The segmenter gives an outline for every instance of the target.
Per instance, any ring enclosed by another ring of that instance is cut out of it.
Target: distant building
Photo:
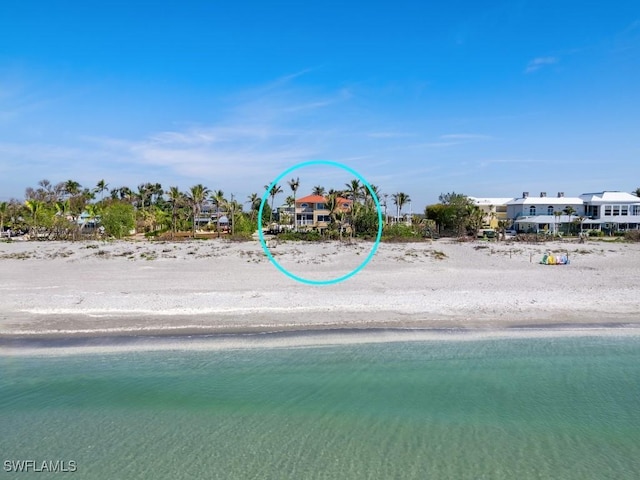
[[[484,212],[483,225],[484,228],[498,229],[498,221],[504,221],[508,220],[507,209],[507,203],[515,199],[512,197],[503,197],[481,198],[468,196],[468,198]]]
[[[309,195],[295,200],[295,222],[296,226],[309,226],[319,228],[325,228],[329,225],[331,213],[327,207],[326,203],[327,201],[326,197],[319,195]],[[337,211],[346,213],[350,211],[353,201],[345,198],[337,197]]]
[[[617,231],[634,230],[640,228],[640,198],[627,192],[611,191],[605,191],[596,193],[587,193],[580,195],[585,207],[583,226],[584,229],[603,230],[608,232]]]
[[[586,193],[576,197],[566,197],[563,192],[559,192],[556,197],[548,197],[544,191],[537,197],[530,196],[527,191],[520,197],[507,202],[507,217],[512,220],[517,231],[525,233],[532,232],[567,233],[573,229],[588,230],[601,230],[609,232],[640,229],[640,198],[629,193],[616,191],[605,191],[596,193]]]
[[[578,197],[566,197],[563,192],[558,192],[557,197],[548,197],[546,192],[541,192],[538,197],[530,196],[528,192],[523,192],[523,196],[507,202],[507,216],[513,223],[516,231],[523,233],[531,233],[546,232],[556,234],[569,228],[577,217],[584,215],[584,201]]]

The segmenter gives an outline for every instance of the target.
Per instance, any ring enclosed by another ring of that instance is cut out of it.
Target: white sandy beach
[[[262,332],[346,328],[454,328],[495,330],[516,327],[537,329],[550,326],[572,328],[623,326],[634,328],[640,324],[640,299],[636,278],[640,269],[640,245],[604,242],[535,244],[437,241],[432,243],[381,244],[375,256],[361,272],[339,284],[319,287],[301,284],[285,276],[270,263],[258,242],[234,243],[220,240],[175,243],[153,242],[0,243],[0,336],[5,338],[137,335]],[[306,243],[279,244],[271,250],[277,260],[297,276],[318,280],[340,277],[361,263],[370,251],[372,244]],[[569,254],[571,265],[547,266],[538,263],[544,251]]]

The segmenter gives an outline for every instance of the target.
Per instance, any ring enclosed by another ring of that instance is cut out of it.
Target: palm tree
[[[634,195],[638,197],[640,197],[640,187],[636,188],[632,193]]]
[[[104,181],[106,180],[102,179],[96,183],[95,192],[101,194],[101,202],[104,198],[104,193],[108,188],[108,184]]]
[[[87,205],[86,209],[88,216],[88,221],[94,221],[95,223],[96,218],[100,216],[101,210],[100,205],[96,204],[91,204]],[[96,236],[98,231],[96,227],[98,226],[94,223],[93,229],[93,233],[95,237]]]
[[[4,222],[8,212],[8,202],[0,202],[0,237],[3,232],[4,234]]]
[[[394,203],[397,207],[397,212],[396,221],[399,222],[400,220],[400,216],[403,206],[407,203],[411,201],[410,196],[403,192],[399,192],[392,195]]]
[[[318,185],[313,187],[312,192],[313,195],[324,196],[325,194],[325,188],[322,186]]]
[[[578,216],[573,222],[578,226],[579,224],[579,232],[581,236],[583,232],[583,223],[586,218],[587,217],[580,215],[582,216]]]
[[[502,236],[502,240],[506,240],[506,231],[511,225],[511,221],[502,219],[503,220],[498,220],[498,227],[500,234],[498,238],[499,241]]]
[[[352,200],[354,204],[357,202],[360,197],[361,193],[362,185],[358,179],[354,179],[349,183],[345,184],[346,189],[345,190],[346,195]]]
[[[330,216],[329,229],[332,230],[334,226],[335,226],[337,222],[338,208],[339,204],[338,200],[338,196],[335,192],[329,194],[326,198],[325,204]],[[339,235],[341,236],[342,230],[340,227]]]
[[[226,200],[224,197],[224,193],[222,190],[218,190],[213,192],[210,199],[216,206],[216,229],[218,238],[220,238],[220,208],[226,205]]]
[[[165,193],[160,183],[155,183],[153,184],[146,184],[148,185],[148,189],[150,193],[151,203],[157,204]]]
[[[32,232],[36,233],[35,238],[37,240],[37,216],[41,206],[42,205],[40,201],[33,199],[29,199],[25,201],[25,205],[27,209],[31,215]]]
[[[557,235],[558,235],[559,225],[559,220],[563,213],[562,211],[554,211],[553,214],[555,217],[555,230],[554,234]]]
[[[63,190],[66,194],[70,196],[74,196],[80,193],[81,185],[77,182],[73,180],[68,180],[64,183]]]
[[[366,185],[362,185],[362,193],[364,200],[365,205],[372,207],[375,205],[373,198],[369,190]],[[373,184],[370,184],[371,189],[375,195],[380,202],[380,190],[378,186]]]
[[[138,185],[138,191],[136,197],[140,200],[140,204],[139,209],[144,212],[147,200],[151,195],[151,183],[147,183]]]
[[[247,202],[245,202],[250,204],[251,220],[255,220],[256,217],[260,207],[261,202],[261,198],[259,197],[257,193],[251,193],[247,198]]]
[[[294,207],[294,215],[293,213],[294,221],[294,231],[296,230],[297,226],[296,209],[295,205],[296,193],[299,187],[300,181],[299,182],[299,177],[294,178],[296,179],[292,178],[288,183],[293,193]]]
[[[280,185],[274,184],[269,191],[269,195],[271,199],[271,203],[270,224],[273,220],[273,207],[275,196],[283,192],[283,191]],[[269,185],[265,185],[265,189],[269,189]]]
[[[192,216],[193,222],[192,226],[194,239],[195,238],[196,226],[197,217],[201,210],[203,202],[205,201],[206,197],[209,192],[209,189],[201,184],[196,185],[191,187],[187,198],[190,206],[192,210]]]
[[[172,231],[172,239],[173,239],[177,229],[178,209],[183,205],[185,200],[184,195],[177,186],[172,186],[169,190],[168,195],[171,206],[172,215],[171,219]]]

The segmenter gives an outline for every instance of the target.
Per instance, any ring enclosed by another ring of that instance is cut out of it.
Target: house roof
[[[296,204],[303,203],[326,203],[327,200],[326,197],[319,195],[310,195],[297,199],[296,200]],[[341,197],[337,197],[337,201],[340,205],[346,202],[351,202],[351,200]]]
[[[485,198],[469,196],[468,198],[473,201],[477,205],[487,205],[487,206],[491,205],[495,206],[504,205],[513,200],[514,200],[514,197],[493,197]]]
[[[594,204],[615,203],[631,203],[640,204],[640,198],[630,193],[617,191],[602,191],[604,192],[590,193],[586,193],[579,196],[583,201]]]
[[[507,201],[507,205],[562,205],[566,206],[573,205],[583,205],[584,202],[583,199],[576,197],[551,197],[547,196],[543,197],[532,197],[530,196],[525,198],[520,198],[514,199],[508,202]]]
[[[325,203],[326,200],[324,196],[318,195],[309,195],[304,197],[296,199],[296,203]]]

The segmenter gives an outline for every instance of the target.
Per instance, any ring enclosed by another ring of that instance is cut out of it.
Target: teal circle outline
[[[383,221],[381,208],[378,197],[364,177],[350,167],[337,162],[325,160],[311,160],[294,165],[279,175],[273,182],[269,184],[262,198],[258,213],[258,231],[260,242],[265,253],[273,265],[281,272],[292,279],[305,284],[318,286],[331,285],[339,283],[348,279],[356,274],[364,268],[374,256],[380,243],[383,229]],[[378,218],[378,230],[376,239],[372,248],[369,254],[362,263],[350,272],[340,277],[328,280],[312,280],[304,278],[294,274],[286,269],[275,260],[266,244],[262,228],[262,217],[264,206],[271,190],[278,182],[295,170],[305,167],[314,165],[333,166],[344,170],[352,174],[364,184],[367,188],[375,202]]]

